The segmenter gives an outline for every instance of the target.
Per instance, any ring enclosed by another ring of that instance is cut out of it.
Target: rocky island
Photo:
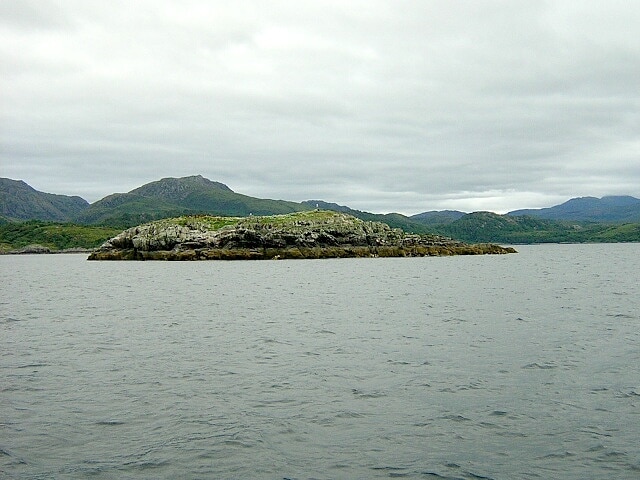
[[[186,216],[156,221],[128,229],[107,241],[89,256],[89,260],[228,260],[251,259],[302,259],[354,257],[403,257],[516,253],[514,249],[491,244],[467,244],[441,236],[409,234],[380,222],[368,222],[343,213],[315,210],[281,215],[238,217],[225,217],[204,215]]]

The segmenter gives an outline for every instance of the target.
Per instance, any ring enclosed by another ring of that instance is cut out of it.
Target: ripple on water
[[[639,479],[637,409],[639,401],[638,336],[640,245],[607,247],[558,245],[522,248],[521,254],[501,258],[379,259],[371,261],[170,264],[166,263],[93,263],[74,257],[0,259],[19,283],[39,287],[19,290],[0,282],[2,349],[0,356],[0,471],[9,478],[431,478],[435,479],[582,478]]]

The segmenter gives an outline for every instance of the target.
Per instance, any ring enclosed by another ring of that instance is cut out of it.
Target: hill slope
[[[68,196],[39,192],[21,180],[14,180],[6,178],[0,178],[0,215],[7,220],[26,220],[67,221],[89,207],[89,202],[77,196]]]

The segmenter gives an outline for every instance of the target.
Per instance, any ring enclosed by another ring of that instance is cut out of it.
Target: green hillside
[[[91,226],[57,223],[37,221],[30,221],[26,222],[14,222],[0,225],[0,253],[16,250],[27,246],[37,244],[55,250],[62,250],[72,248],[94,248],[100,245],[105,241],[121,231],[116,228]]]

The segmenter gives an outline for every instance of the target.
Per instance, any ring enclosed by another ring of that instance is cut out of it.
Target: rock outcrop
[[[51,249],[45,246],[37,244],[31,244],[19,249],[13,250],[7,253],[12,254],[47,254],[51,253]]]
[[[178,260],[311,258],[429,256],[468,254],[494,254],[511,253],[515,250],[490,244],[470,245],[439,236],[427,235],[410,235],[379,222],[366,222],[346,214],[328,211],[307,211],[283,215],[238,217],[188,216],[158,221],[128,229],[106,242],[89,256],[89,260]]]

